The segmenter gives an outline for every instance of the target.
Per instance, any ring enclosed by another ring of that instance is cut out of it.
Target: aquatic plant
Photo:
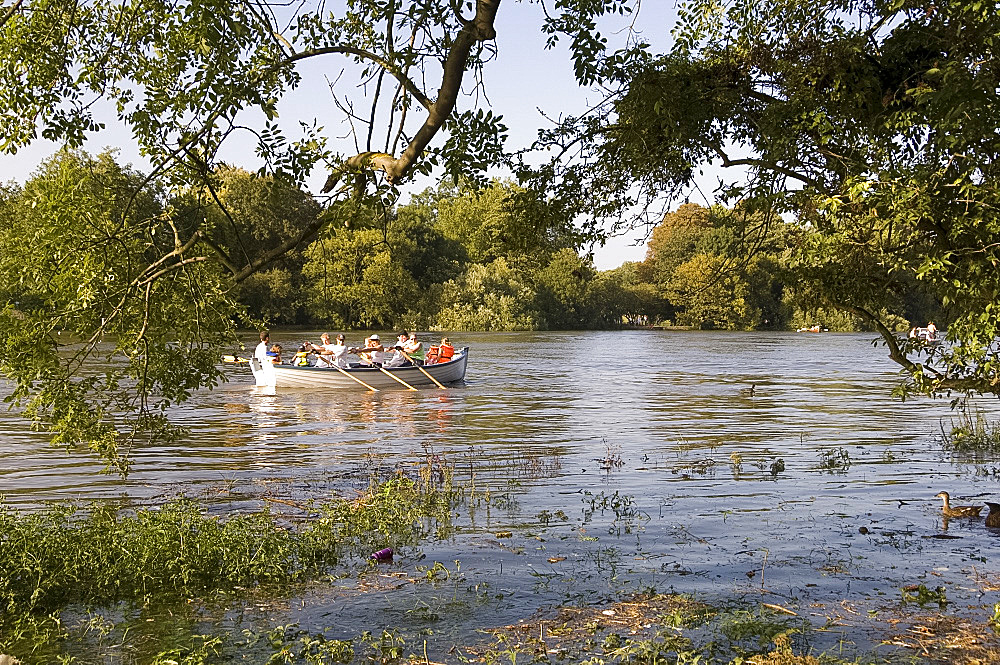
[[[804,620],[789,616],[779,616],[774,613],[761,610],[734,609],[724,613],[720,613],[717,620],[718,631],[727,639],[731,649],[746,655],[760,652],[779,637],[808,631],[808,624]]]
[[[1000,423],[989,421],[983,411],[975,406],[970,406],[968,402],[964,402],[959,406],[958,417],[950,419],[950,429],[946,430],[943,418],[940,425],[942,438],[945,447],[960,453],[980,453],[1000,451]]]
[[[364,561],[370,551],[389,545],[397,549],[418,544],[422,539],[447,535],[451,530],[451,510],[462,494],[450,486],[422,484],[400,476],[382,483],[374,483],[354,500],[339,498],[309,506],[316,512],[307,520],[291,525],[288,519],[266,510],[223,517],[210,514],[204,506],[190,499],[180,499],[156,508],[128,509],[115,504],[51,505],[45,510],[26,514],[0,504],[0,653],[19,645],[32,652],[37,644],[61,639],[65,634],[60,623],[59,613],[70,604],[92,607],[122,602],[162,602],[219,594],[241,594],[255,588],[281,588],[322,574],[345,560]]]
[[[222,637],[206,635],[194,635],[188,645],[171,649],[157,654],[151,662],[151,665],[206,665],[213,662],[220,656],[224,641]]]
[[[901,590],[902,594],[902,599],[904,603],[913,603],[922,606],[928,604],[935,603],[942,607],[946,606],[949,602],[946,596],[946,589],[942,586],[937,587],[933,590],[929,589],[926,585],[922,584],[904,586]]]
[[[609,471],[616,469],[620,469],[624,464],[621,454],[621,448],[620,444],[609,444],[605,438],[602,438],[602,442],[606,450],[606,455],[602,458],[597,460],[602,470]]]
[[[737,452],[733,452],[729,457],[732,469],[732,473],[734,478],[738,478],[742,471],[742,467],[743,457],[741,453]]]
[[[360,641],[367,651],[367,660],[378,665],[391,665],[398,662],[404,657],[405,641],[393,631],[383,630],[380,634],[376,635],[366,630],[361,636]]]
[[[846,473],[850,468],[852,464],[849,451],[842,447],[838,447],[835,449],[829,450],[825,450],[820,453],[820,461],[817,468],[830,473]]]
[[[770,463],[765,459],[760,459],[752,464],[761,471],[767,471],[770,475],[772,480],[776,479],[778,474],[785,470],[785,463],[783,458],[776,457],[772,457]]]
[[[633,496],[621,494],[616,490],[611,496],[602,491],[595,494],[585,489],[582,500],[584,504],[583,512],[584,524],[592,520],[595,513],[599,512],[603,515],[606,510],[614,513],[614,518],[608,529],[609,534],[615,535],[629,534],[643,530],[643,523],[649,521],[650,516],[637,506]]]
[[[821,661],[817,658],[811,655],[798,656],[793,653],[788,635],[782,634],[774,638],[774,650],[769,653],[763,655],[755,656],[752,661],[753,665],[820,665]],[[829,659],[824,659],[825,662],[830,662]]]

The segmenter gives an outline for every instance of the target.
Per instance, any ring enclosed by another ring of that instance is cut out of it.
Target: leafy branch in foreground
[[[182,243],[162,192],[142,185],[142,176],[119,166],[109,154],[94,158],[64,152],[51,160],[21,189],[6,191],[0,202],[0,316],[0,372],[15,384],[8,401],[23,408],[35,427],[53,433],[53,443],[69,447],[85,441],[103,460],[123,471],[128,467],[128,446],[147,437],[173,435],[163,412],[168,404],[184,400],[198,387],[215,385],[221,378],[216,349],[231,339],[233,303],[227,299],[218,271]]]
[[[777,223],[792,217],[805,232],[792,266],[804,292],[863,319],[879,332],[893,359],[909,377],[908,389],[932,394],[955,390],[1000,394],[1000,240],[998,166],[1000,159],[1000,73],[994,56],[1000,18],[990,3],[938,3],[909,0],[738,1],[721,8],[713,0],[691,0],[681,5],[672,52],[657,57],[641,45],[605,57],[599,69],[607,100],[589,115],[575,118],[540,136],[538,147],[559,149],[559,157],[540,168],[523,170],[524,181],[552,191],[567,204],[618,221],[635,205],[696,192],[698,173],[708,166],[722,173],[716,195],[720,203],[739,201],[742,209]],[[882,313],[899,313],[901,293],[915,287],[936,302],[952,343],[932,348],[896,336]]]

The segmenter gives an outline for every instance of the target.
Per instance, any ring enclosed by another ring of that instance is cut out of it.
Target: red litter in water
[[[371,554],[371,559],[378,561],[387,561],[393,558],[393,548],[385,548],[375,552]]]

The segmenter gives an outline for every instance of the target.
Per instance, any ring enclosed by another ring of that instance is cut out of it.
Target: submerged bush
[[[212,588],[253,585],[262,582],[288,580],[295,572],[295,539],[277,526],[268,512],[236,516],[224,521],[206,514],[201,506],[189,500],[178,500],[155,510],[146,509],[127,514],[112,505],[96,505],[86,511],[74,506],[54,506],[42,513],[23,515],[8,508],[0,508],[0,529],[3,546],[0,550],[0,597],[7,608],[48,611],[72,601],[101,602],[165,592],[193,595]]]
[[[989,421],[983,411],[977,407],[966,405],[962,406],[957,418],[952,418],[950,431],[946,431],[943,421],[941,428],[945,446],[957,452],[966,453],[992,452],[1000,450],[1000,423]]]
[[[401,477],[371,487],[356,500],[337,499],[314,506],[319,516],[296,528],[283,526],[278,516],[266,511],[223,517],[208,514],[205,507],[189,499],[176,500],[157,509],[124,510],[120,506],[95,504],[86,509],[58,504],[38,513],[23,514],[7,506],[0,506],[0,615],[52,613],[71,603],[91,605],[161,596],[188,597],[273,584],[287,584],[320,573],[346,556],[365,556],[373,549],[416,545],[421,538],[449,529],[451,508],[458,495],[449,488],[435,489]],[[0,619],[0,635],[3,631],[5,619]]]

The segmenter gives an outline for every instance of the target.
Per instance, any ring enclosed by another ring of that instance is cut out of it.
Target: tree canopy
[[[715,194],[720,202],[735,202],[770,226],[792,218],[805,231],[792,264],[801,288],[817,300],[867,320],[880,333],[892,359],[910,375],[909,388],[931,393],[967,389],[1000,394],[998,368],[1000,228],[996,211],[1000,201],[996,169],[1000,152],[1000,69],[995,50],[1000,33],[1000,15],[994,3],[939,3],[910,0],[737,0],[722,5],[711,0],[691,0],[681,5],[672,50],[661,56],[640,47],[606,57],[598,71],[609,95],[603,107],[543,135],[543,144],[562,148],[561,157],[540,169],[525,169],[525,177],[539,186],[567,192],[579,209],[597,210],[615,200],[607,216],[617,220],[627,207],[658,196],[685,197],[698,183],[698,173],[709,167],[722,174]],[[895,335],[883,314],[897,307],[905,290],[917,288],[941,307],[952,344],[933,348]]]

